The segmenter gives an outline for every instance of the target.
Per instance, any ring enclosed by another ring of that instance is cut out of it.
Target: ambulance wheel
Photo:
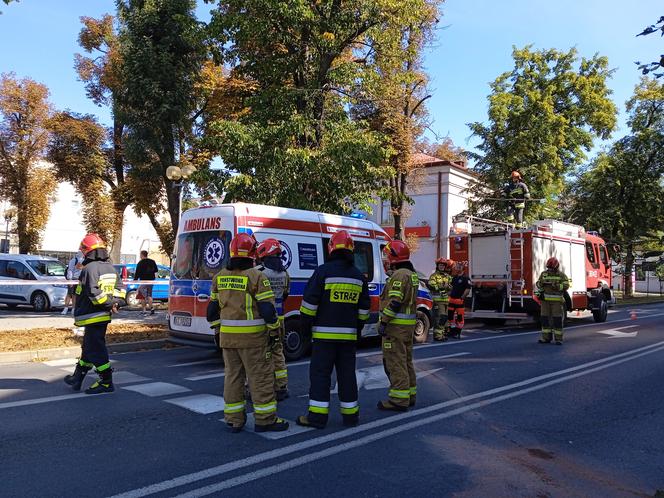
[[[605,322],[607,318],[608,312],[608,307],[607,303],[604,299],[600,299],[599,308],[592,310],[593,317],[595,322],[600,323]]]
[[[414,343],[424,343],[427,341],[430,328],[430,320],[426,313],[421,311],[417,311],[416,317],[417,321],[414,333]]]
[[[296,318],[289,318],[285,320],[285,332],[283,342],[283,348],[285,359],[289,361],[296,360],[300,358],[309,352],[311,345],[311,338],[306,336],[301,332],[299,320]]]

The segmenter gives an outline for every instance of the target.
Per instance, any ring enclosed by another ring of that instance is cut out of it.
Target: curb
[[[631,307],[646,306],[659,304],[663,304],[664,302],[664,298],[660,301],[653,301],[641,303],[620,303],[620,302],[612,306],[614,308],[618,307],[622,308],[627,307]]]
[[[55,348],[25,351],[11,352],[0,353],[0,364],[13,363],[38,362],[57,359],[74,358],[80,356],[80,347],[68,347],[64,348]],[[167,343],[167,339],[151,340],[134,342],[112,343],[107,345],[110,354],[136,351],[148,349],[160,349]]]

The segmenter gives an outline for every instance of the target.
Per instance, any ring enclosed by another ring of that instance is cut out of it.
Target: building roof
[[[418,152],[413,154],[412,161],[415,165],[426,168],[430,167],[443,166],[448,166],[456,168],[464,171],[469,172],[466,165],[466,161],[455,161],[443,160],[433,156]]]

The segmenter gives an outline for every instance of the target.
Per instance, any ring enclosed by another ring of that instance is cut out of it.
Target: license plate
[[[190,327],[191,327],[192,319],[190,316],[173,316],[173,323],[175,326]]]

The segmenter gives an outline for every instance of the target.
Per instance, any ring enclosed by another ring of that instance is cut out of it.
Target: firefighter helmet
[[[352,238],[348,231],[344,230],[340,230],[332,235],[328,243],[328,253],[331,254],[337,250],[348,250],[352,252],[354,249],[354,243]]]
[[[552,257],[548,259],[546,263],[546,267],[552,269],[556,270],[560,267],[560,263],[558,259],[556,257]]]
[[[521,179],[521,176],[519,172],[515,170],[511,172],[511,178],[514,179]]]
[[[255,238],[246,233],[238,233],[232,240],[230,244],[230,258],[245,258],[254,259],[256,255],[256,249],[257,243]]]
[[[452,267],[452,273],[456,276],[462,275],[464,272],[464,268],[467,266],[463,263],[465,262],[458,261],[457,262],[453,262]]]
[[[451,260],[444,258],[439,258],[435,260],[436,266],[441,265],[447,270],[451,268],[453,262]]]
[[[409,261],[410,257],[410,251],[407,245],[403,241],[399,240],[392,240],[384,247],[384,252],[387,256],[388,264],[394,264]]]
[[[269,238],[259,243],[256,249],[256,253],[258,258],[264,258],[270,256],[281,256],[282,250],[280,243],[277,239]]]
[[[95,233],[88,233],[83,239],[80,244],[79,249],[83,254],[85,256],[95,249],[104,248],[106,247],[105,243],[99,235]]]

